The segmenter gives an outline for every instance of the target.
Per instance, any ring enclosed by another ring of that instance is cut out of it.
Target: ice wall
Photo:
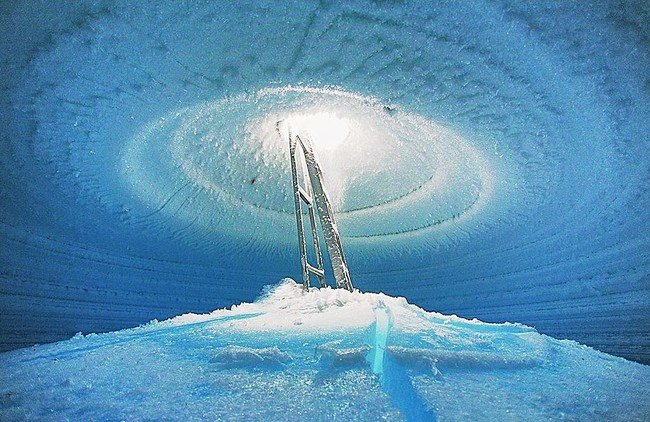
[[[345,141],[322,152],[353,278],[360,289],[402,295],[425,308],[493,321],[519,321],[554,336],[574,339],[611,353],[646,362],[650,361],[650,262],[648,122],[648,6],[638,3],[513,5],[506,2],[424,5],[419,2],[190,2],[139,4],[128,2],[78,2],[73,5],[19,0],[0,4],[1,121],[0,166],[0,331],[3,350],[63,338],[79,331],[112,330],[189,311],[202,312],[255,297],[263,284],[298,272],[286,152],[272,132],[275,119],[286,115],[326,113],[346,122]]]

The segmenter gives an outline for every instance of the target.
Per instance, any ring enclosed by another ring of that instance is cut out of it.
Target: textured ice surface
[[[304,292],[299,285],[287,278],[257,301],[203,315],[189,314],[136,328],[105,334],[78,335],[69,340],[0,354],[0,419],[82,420],[167,419],[188,420],[435,420],[644,420],[650,412],[650,367],[601,353],[571,341],[558,341],[521,324],[491,324],[428,312],[401,299],[385,295],[326,289]]]
[[[517,320],[560,338],[571,338],[615,354],[650,362],[650,210],[648,2],[388,1],[177,1],[173,2],[13,0],[0,2],[0,347],[4,349],[66,338],[77,332],[111,331],[188,312],[202,312],[252,299],[267,281],[299,275],[285,152],[272,132],[273,119],[286,113],[333,113],[349,122],[351,138],[323,159],[355,287],[402,296],[425,308],[491,321]]]

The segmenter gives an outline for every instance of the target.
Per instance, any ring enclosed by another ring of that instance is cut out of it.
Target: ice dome
[[[649,7],[643,2],[599,2],[525,3],[514,2],[322,1],[153,2],[101,1],[57,2],[20,0],[0,3],[1,129],[0,156],[0,347],[3,351],[70,338],[75,334],[113,331],[190,312],[203,313],[256,299],[263,287],[286,277],[301,279],[287,147],[274,129],[283,118],[312,132],[355,286],[363,291],[403,297],[422,309],[495,323],[518,322],[555,338],[573,340],[607,353],[646,364],[650,363],[650,194]]]

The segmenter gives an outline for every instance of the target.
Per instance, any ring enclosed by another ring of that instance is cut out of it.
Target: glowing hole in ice
[[[349,123],[349,119],[341,118],[331,112],[318,112],[306,114],[292,114],[287,119],[287,123],[299,133],[306,133],[310,135],[315,148],[321,151],[330,151],[338,149],[345,141],[350,134]]]

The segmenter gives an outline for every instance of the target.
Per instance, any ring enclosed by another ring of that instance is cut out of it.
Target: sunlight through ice
[[[287,122],[300,133],[307,133],[311,135],[312,141],[316,149],[320,151],[330,151],[338,149],[348,137],[350,132],[348,119],[338,117],[335,113],[329,112],[314,112],[316,113],[293,114],[287,118]]]

